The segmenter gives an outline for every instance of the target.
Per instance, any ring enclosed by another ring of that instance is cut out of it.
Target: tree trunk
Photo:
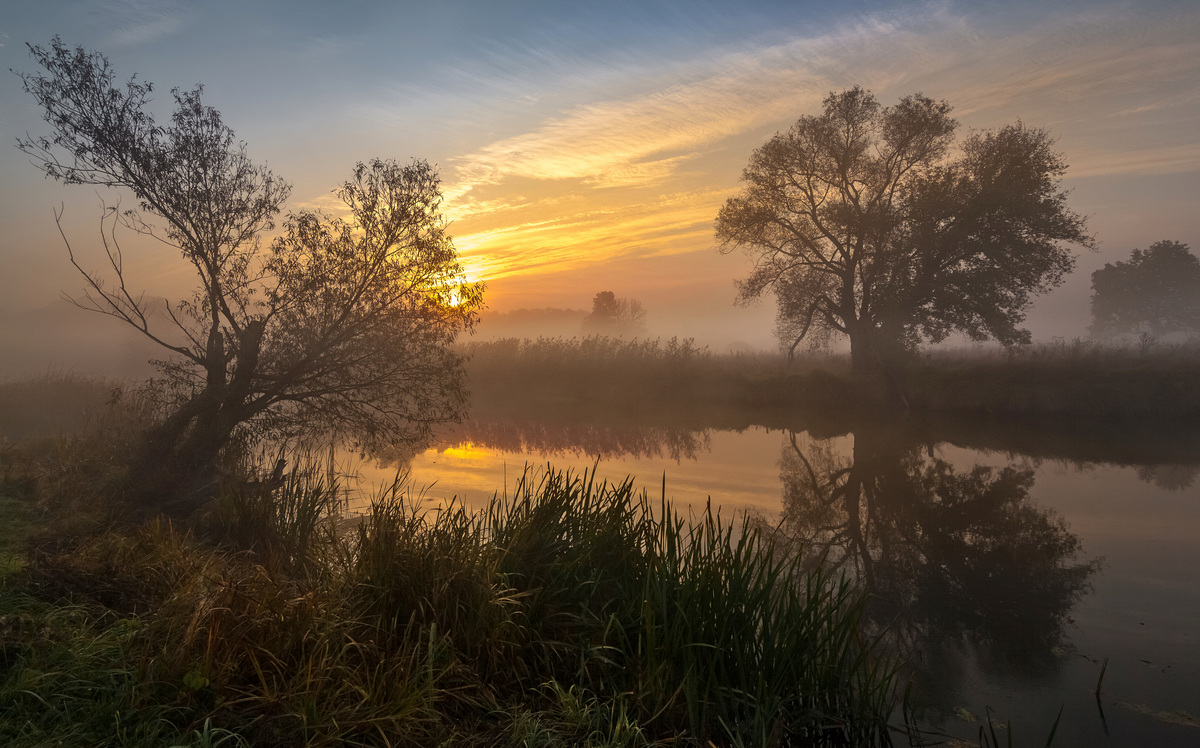
[[[868,374],[877,371],[880,363],[874,340],[873,330],[869,325],[856,323],[847,326],[847,333],[850,340],[852,372],[858,375]]]
[[[228,360],[217,330],[210,335],[206,369],[208,376],[204,390],[181,406],[147,435],[142,454],[133,464],[129,478],[127,494],[144,512],[161,512],[177,518],[186,518],[215,495],[218,481],[217,462],[222,451],[230,442],[238,426],[251,418],[257,412],[246,404],[252,400],[252,379],[257,366],[264,325],[260,320],[249,323],[239,336],[232,375],[228,370]]]
[[[150,514],[161,513],[180,519],[186,518],[216,494],[218,476],[216,465],[221,451],[230,440],[239,421],[229,418],[217,410],[190,417],[178,413],[148,434],[140,458],[134,462],[129,476],[127,494],[140,511]]]
[[[871,460],[864,454],[867,450],[860,432],[856,431],[853,434],[854,443],[852,461],[845,486],[846,529],[849,537],[848,555],[857,557],[863,579],[868,589],[874,589],[875,585],[874,562],[869,545],[869,537],[873,529],[869,524],[870,512],[865,520],[862,515],[863,504],[875,476],[870,473]]]

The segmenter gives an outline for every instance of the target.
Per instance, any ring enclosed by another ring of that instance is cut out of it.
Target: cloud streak
[[[646,203],[599,210],[573,212],[552,218],[502,226],[490,230],[457,235],[456,242],[461,257],[474,276],[492,280],[516,277],[552,268],[556,271],[579,269],[610,261],[617,257],[649,257],[690,252],[711,243],[711,221],[724,193],[715,189],[665,195]]]
[[[182,17],[184,10],[175,0],[104,0],[92,6],[92,14],[116,28],[110,33],[107,46],[124,47],[136,46],[179,33],[184,27]]]
[[[752,45],[669,65],[674,80],[663,84],[661,70],[631,71],[627,95],[571,105],[534,123],[525,132],[488,142],[451,161],[450,210],[466,230],[459,243],[484,277],[513,277],[563,263],[573,266],[675,247],[694,251],[711,245],[711,222],[745,158],[771,128],[784,129],[801,113],[815,112],[827,92],[859,83],[878,92],[882,101],[917,90],[949,100],[967,125],[994,126],[1021,118],[1036,126],[1071,122],[1070,177],[1170,173],[1200,168],[1200,147],[1177,127],[1172,137],[1188,140],[1131,147],[1127,139],[1162,118],[1197,120],[1196,82],[1200,75],[1200,24],[1196,14],[1167,28],[1131,30],[1131,19],[1120,11],[1065,15],[1052,22],[990,38],[968,16],[951,12],[946,6],[928,6],[919,12],[861,17],[822,34],[765,45]],[[732,170],[723,151],[744,153]],[[690,195],[679,204],[663,198],[662,194]]]

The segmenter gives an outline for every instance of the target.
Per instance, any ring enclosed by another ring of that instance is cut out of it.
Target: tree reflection
[[[605,423],[591,423],[576,421],[557,421],[544,418],[517,419],[513,418],[485,419],[467,419],[440,435],[436,443],[439,448],[468,444],[517,453],[537,453],[554,456],[597,457],[604,459],[625,457],[642,458],[666,457],[675,461],[693,460],[710,448],[710,429],[696,430],[689,428],[613,422]],[[384,463],[402,464],[412,459],[417,452],[404,450],[400,447],[390,452],[378,451],[372,455]]]
[[[867,429],[855,432],[852,449],[842,449],[832,440],[814,440],[788,432],[781,462],[785,532],[813,553],[860,579],[877,595],[869,614],[876,624],[892,628],[906,656],[931,675],[937,688],[951,687],[950,674],[967,650],[984,660],[983,665],[1030,677],[1052,671],[1070,609],[1085,590],[1098,562],[1078,562],[1080,542],[1057,514],[1030,502],[1033,470],[975,465],[961,472],[930,450]]]
[[[513,452],[535,452],[559,456],[569,455],[608,458],[622,457],[647,458],[668,457],[675,461],[696,459],[697,455],[708,450],[710,443],[709,430],[700,431],[677,427],[622,423],[590,423],[574,421],[559,422],[543,419],[518,420],[514,419],[492,420],[470,419],[455,428],[449,438]]]
[[[1163,489],[1173,491],[1181,491],[1191,487],[1200,473],[1200,465],[1168,464],[1164,465],[1148,465],[1136,467],[1136,473],[1139,479]]]

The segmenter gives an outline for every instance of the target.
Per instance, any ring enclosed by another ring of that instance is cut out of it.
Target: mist
[[[1194,745],[1200,669],[1200,544],[1200,5],[1174,2],[874,3],[865,8],[792,2],[436,3],[431,4],[48,2],[6,10],[0,47],[0,281],[0,743],[61,745],[326,744],[879,745],[1043,740],[1072,745]]]

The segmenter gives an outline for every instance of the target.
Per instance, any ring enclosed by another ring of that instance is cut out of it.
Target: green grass
[[[340,518],[337,479],[314,460],[302,460],[295,474],[275,491],[236,482],[192,529],[161,521],[98,527],[58,544],[43,541],[54,527],[38,527],[27,563],[7,571],[0,590],[0,745],[404,745],[618,746],[863,745],[887,743],[895,671],[861,632],[862,594],[776,549],[768,533],[708,510],[688,519],[625,484],[596,484],[590,474],[528,474],[483,512],[470,513],[457,504],[430,510],[397,485],[381,493],[359,523]],[[26,495],[0,503],[18,513],[54,497]],[[12,525],[5,536],[14,543],[24,531]]]
[[[24,561],[24,541],[32,532],[34,527],[31,516],[32,511],[27,502],[21,500],[12,494],[13,488],[5,481],[0,483],[0,579],[21,568]]]

